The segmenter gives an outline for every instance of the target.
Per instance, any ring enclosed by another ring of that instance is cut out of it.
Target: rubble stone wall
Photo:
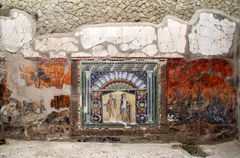
[[[234,17],[239,18],[239,0],[140,0],[142,1],[134,0],[54,0],[56,1],[48,0],[3,0],[1,2],[0,15],[4,15],[8,14],[9,10],[13,8],[17,8],[25,11],[31,14],[37,20],[37,34],[64,32],[74,31],[78,26],[86,24],[96,24],[110,22],[141,22],[160,23],[166,15],[172,15],[185,20],[189,20],[197,9],[218,9]]]

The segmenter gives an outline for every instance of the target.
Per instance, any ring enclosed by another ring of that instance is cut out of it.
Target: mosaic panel
[[[159,63],[156,61],[149,61],[147,62],[141,61],[81,61],[79,65],[80,75],[81,107],[81,125],[126,125],[128,126],[141,124],[142,125],[152,125],[156,123],[157,99],[158,94],[157,90],[158,82]]]

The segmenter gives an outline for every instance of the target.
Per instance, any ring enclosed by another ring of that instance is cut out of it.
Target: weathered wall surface
[[[172,127],[182,131],[186,134],[197,134],[204,135],[207,137],[215,138],[234,135],[236,132],[235,124],[236,126],[236,89],[233,82],[233,68],[231,63],[224,59],[214,58],[216,59],[200,59],[188,61],[181,59],[169,59],[167,66],[167,96],[168,118]]]
[[[65,0],[58,0],[54,1],[50,0],[3,0],[1,2],[0,15],[4,15],[9,9],[16,8],[24,10],[34,16],[37,21],[37,33],[40,34],[58,32],[65,32],[72,31],[82,24],[95,24],[109,22],[143,22],[160,23],[166,15],[172,15],[185,20],[189,20],[197,9],[217,9],[235,17],[239,17],[239,0],[167,0],[140,0],[142,1],[134,0]]]
[[[4,125],[2,128],[3,131],[7,132],[9,136],[15,137],[21,137],[26,136],[30,138],[46,138],[47,135],[53,134],[54,136],[58,135],[60,138],[63,133],[69,133],[65,128],[69,128],[69,121],[70,89],[70,81],[71,79],[69,63],[65,59],[36,61],[26,60],[21,56],[13,55],[14,56],[9,56],[4,59],[6,62],[0,63],[5,65],[1,70],[6,72],[11,75],[4,74],[4,82],[1,83],[1,121]],[[37,132],[35,132],[37,127],[39,127]],[[61,124],[61,128],[57,126]]]
[[[1,36],[0,63],[0,99],[1,131],[10,137],[22,137],[34,139],[54,139],[69,138],[71,130],[71,104],[72,100],[76,101],[78,96],[71,96],[72,66],[73,60],[81,58],[92,58],[97,59],[118,57],[123,58],[146,58],[150,59],[161,58],[166,60],[167,64],[162,67],[163,72],[161,78],[167,82],[161,98],[167,102],[162,101],[161,108],[167,108],[160,114],[169,120],[160,120],[169,131],[162,131],[161,127],[156,129],[147,128],[149,133],[156,135],[166,133],[174,133],[172,137],[179,139],[184,135],[188,138],[195,136],[199,139],[208,140],[226,136],[234,137],[236,133],[236,127],[237,117],[236,113],[237,89],[237,66],[239,41],[239,20],[216,10],[200,10],[187,22],[171,16],[166,17],[160,24],[140,23],[129,23],[88,25],[81,27],[70,33],[52,34],[35,36],[38,26],[31,16],[24,12],[15,9],[11,11],[11,17],[0,17]],[[124,128],[119,131],[104,131],[100,129],[81,131],[83,135],[94,135],[102,133],[103,136],[124,134],[130,136],[132,131]],[[138,132],[134,131],[137,136],[143,136],[144,132],[140,127]]]

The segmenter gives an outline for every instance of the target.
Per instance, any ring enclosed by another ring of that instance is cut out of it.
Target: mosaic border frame
[[[70,110],[71,108],[71,125],[73,133],[77,134],[79,132],[76,131],[87,128],[93,129],[98,128],[96,129],[107,128],[117,129],[121,128],[130,129],[134,129],[140,127],[150,127],[155,129],[160,127],[160,124],[165,124],[166,122],[165,117],[166,119],[165,112],[165,95],[161,93],[165,91],[164,86],[165,88],[165,83],[161,84],[160,83],[161,81],[165,82],[166,78],[165,73],[165,65],[167,61],[167,59],[163,58],[101,58],[97,59],[93,58],[82,58],[76,59],[76,58],[72,60],[72,80],[71,101],[72,99]],[[159,64],[158,73],[157,88],[158,86],[157,95],[160,97],[157,97],[156,106],[156,121],[153,125],[147,124],[139,124],[132,126],[125,126],[121,124],[117,125],[116,124],[100,125],[102,124],[94,125],[87,125],[82,126],[81,102],[81,89],[79,85],[81,83],[80,76],[79,64],[80,62],[89,61],[97,61],[95,60],[104,62],[107,61],[111,62],[118,61],[134,61],[147,62],[151,61],[156,62]]]

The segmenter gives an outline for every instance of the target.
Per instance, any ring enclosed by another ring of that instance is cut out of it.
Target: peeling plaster
[[[169,18],[167,20],[167,24],[164,26],[159,28],[158,31],[158,41],[159,51],[162,52],[171,53],[173,52],[184,53],[186,43],[186,39],[185,37],[187,30],[187,25],[179,22],[173,19]]]
[[[193,27],[190,34],[188,35],[189,39],[190,46],[190,50],[193,54],[212,55],[219,55],[228,53],[230,48],[232,44],[234,33],[236,27],[236,23],[229,20],[225,18],[223,19],[219,19],[212,13],[201,13],[199,17],[199,20]]]
[[[155,30],[153,27],[149,26],[143,26],[139,25],[141,26],[116,26],[96,27],[91,27],[83,28],[80,32],[80,39],[82,44],[85,49],[88,49],[104,42],[110,42],[114,44],[124,44],[128,43],[128,49],[139,49],[145,46],[145,45],[153,43],[154,40],[156,40]]]
[[[99,57],[126,57],[138,54],[141,56],[158,57],[181,57],[186,55],[189,51],[194,54],[198,54],[206,56],[211,55],[222,55],[228,53],[231,47],[234,36],[234,32],[237,24],[240,20],[232,18],[217,10],[200,10],[195,13],[191,20],[187,22],[172,16],[166,16],[160,24],[140,23],[111,23],[81,26],[73,32],[67,33],[50,34],[36,37],[34,40],[35,31],[36,25],[30,16],[22,11],[14,9],[11,12],[11,17],[0,17],[1,27],[4,28],[1,34],[1,43],[3,51],[17,52],[20,49],[24,57],[36,57],[49,56],[49,58],[66,58],[68,54],[73,57],[86,57],[90,56]],[[13,27],[6,28],[8,24],[13,23]],[[15,33],[12,33],[12,29],[15,29]],[[191,28],[192,28],[190,32],[186,31]],[[21,31],[20,35],[16,34]]]
[[[37,51],[43,52],[54,51],[61,51],[74,52],[78,51],[78,47],[77,45],[78,41],[75,38],[71,37],[62,37],[58,38],[54,37],[50,37],[48,38],[36,39],[34,42],[34,49]]]
[[[33,85],[31,86],[27,86],[25,85],[25,81],[22,79],[21,74],[19,68],[23,66],[27,66],[34,65],[32,61],[24,59],[22,56],[18,55],[10,55],[6,57],[6,62],[8,62],[7,70],[6,71],[8,72],[7,79],[8,87],[12,92],[11,97],[17,99],[17,100],[22,102],[24,100],[39,100],[37,101],[43,100],[45,108],[50,112],[51,110],[50,103],[52,98],[56,95],[70,95],[71,93],[71,89],[69,85],[67,85],[63,84],[63,88],[61,89],[55,87],[45,88],[37,88]]]
[[[36,23],[30,15],[23,11],[15,9],[12,9],[10,13],[10,17],[0,17],[0,35],[1,33],[0,40],[0,49],[3,51],[7,51],[12,53],[16,53],[23,45],[24,44],[30,41],[34,38],[36,31]]]

